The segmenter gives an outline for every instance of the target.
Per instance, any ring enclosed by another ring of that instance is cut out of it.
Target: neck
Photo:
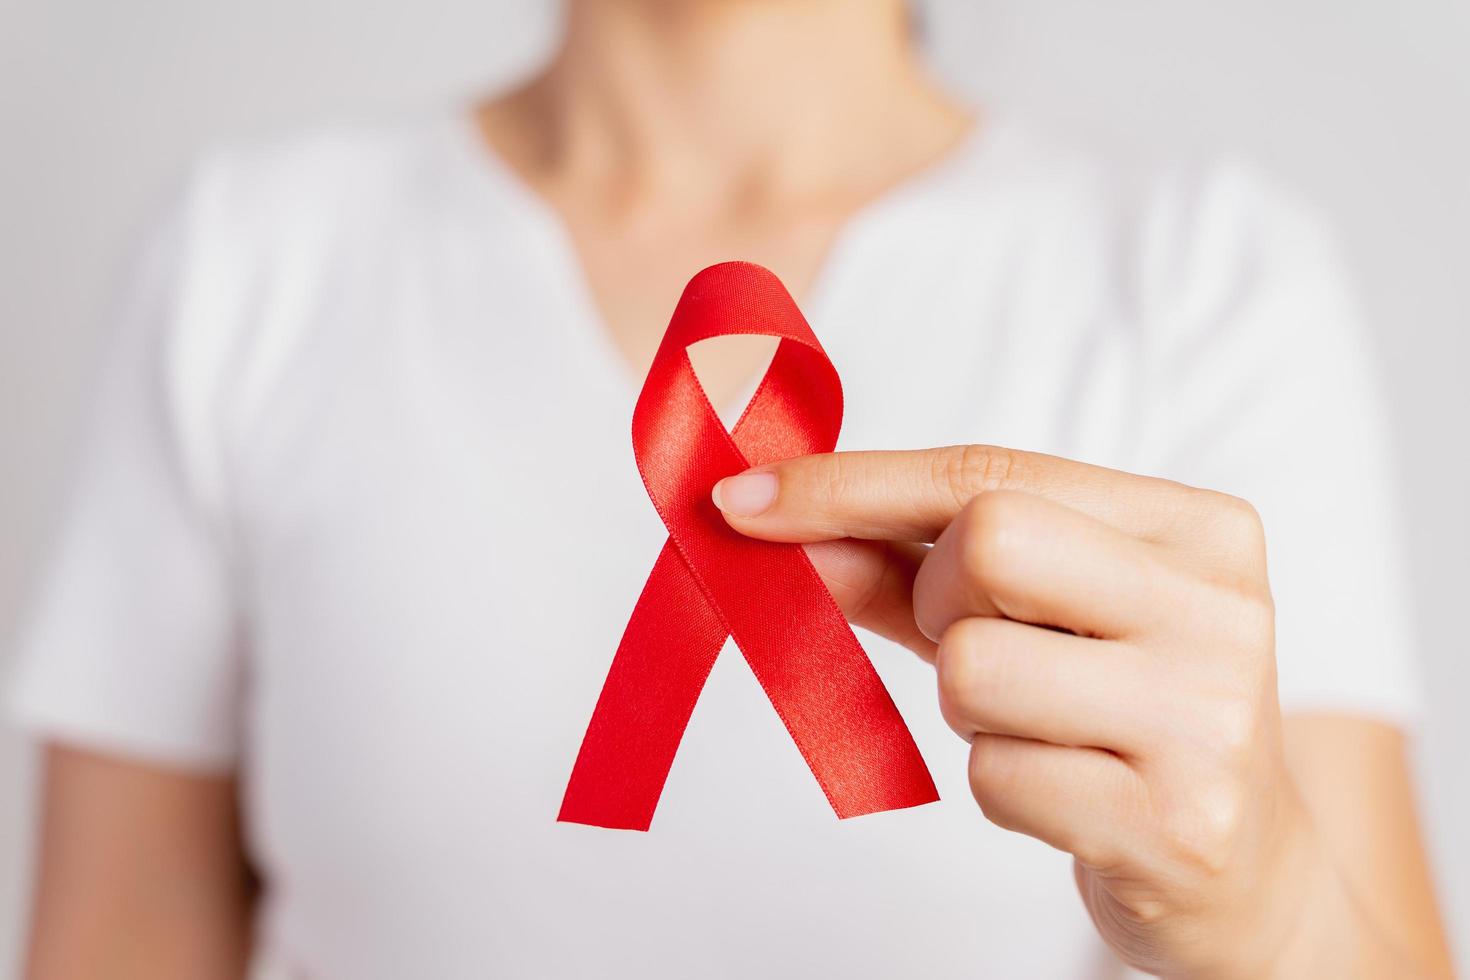
[[[567,0],[565,40],[547,70],[525,89],[521,100],[536,124],[528,128],[523,157],[533,169],[580,181],[613,181],[631,191],[655,186],[664,197],[681,193],[787,197],[823,189],[838,192],[892,179],[894,146],[907,146],[922,160],[964,129],[964,118],[926,78],[911,39],[906,4],[900,0]],[[833,187],[833,161],[844,163],[836,177],[847,187]]]

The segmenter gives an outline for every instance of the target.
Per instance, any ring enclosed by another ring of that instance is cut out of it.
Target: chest
[[[567,774],[624,624],[665,536],[635,470],[628,433],[636,386],[575,287],[537,262],[506,262],[488,277],[480,263],[401,272],[410,282],[342,291],[336,307],[323,308],[239,456],[251,673],[249,793],[255,851],[301,929],[330,930],[332,922],[382,923],[385,930],[489,943],[481,959],[513,968],[519,948],[558,949],[575,973],[578,953],[547,930],[575,920],[636,962],[648,921],[685,920],[690,893],[710,915],[689,920],[664,956],[698,958],[719,947],[727,963],[760,967],[731,937],[759,933],[799,951],[817,943],[872,967],[900,947],[854,944],[853,935],[903,932],[920,945],[939,922],[971,929],[976,876],[1030,883],[1023,899],[998,887],[982,902],[1015,933],[1056,919],[1046,907],[1070,888],[1064,863],[980,825],[964,782],[964,749],[939,718],[929,669],[900,650],[863,638],[939,782],[944,801],[901,826],[887,816],[835,826],[820,792],[736,650],[724,650],[679,753],[652,835],[599,835],[553,822]],[[881,254],[842,262],[805,310],[845,381],[847,416],[841,448],[892,448],[983,440],[1115,461],[1127,451],[1133,360],[1110,323],[1019,306],[991,277]],[[879,896],[924,891],[927,899],[901,912],[883,908]],[[843,910],[813,924],[811,906]]]
[[[585,287],[589,307],[632,377],[642,378],[652,360],[670,314],[686,282],[701,269],[737,256],[772,269],[798,300],[809,295],[843,223],[841,214],[782,215],[780,220],[733,216],[709,218],[672,214],[635,215],[622,218],[612,225],[574,209],[564,221],[565,263]],[[688,353],[706,392],[715,405],[724,408],[750,388],[774,352],[774,341],[757,336],[734,336],[698,345]]]

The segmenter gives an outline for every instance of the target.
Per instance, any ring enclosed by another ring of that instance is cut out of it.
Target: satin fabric
[[[751,467],[795,456],[833,451],[842,421],[842,392],[838,374],[788,292],[772,272],[750,263],[732,262],[709,267],[693,277],[680,298],[634,409],[634,452],[647,492],[670,533],[630,618],[587,730],[563,799],[559,821],[647,831],[686,725],[725,639],[732,635],[838,817],[928,804],[938,798],[932,778],[889,694],[801,546],[760,541],[737,534],[724,520],[709,495],[716,481]],[[703,339],[736,334],[756,334],[781,338],[772,363],[733,432],[726,431],[697,379],[685,349]]]

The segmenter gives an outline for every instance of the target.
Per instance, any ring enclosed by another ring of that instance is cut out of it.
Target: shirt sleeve
[[[1369,337],[1325,227],[1315,215],[1245,167],[1227,166],[1169,182],[1146,222],[1142,266],[1150,355],[1150,453],[1158,471],[1169,477],[1243,497],[1258,509],[1266,530],[1270,580],[1276,606],[1279,689],[1283,711],[1344,711],[1411,723],[1419,704],[1392,453]]]
[[[210,277],[195,240],[208,188],[197,177],[189,181],[147,239],[117,309],[101,368],[90,393],[90,411],[79,458],[74,465],[57,536],[21,637],[7,699],[12,719],[35,736],[196,770],[229,768],[237,750],[242,657],[235,617],[228,529],[211,410],[213,395],[206,363],[213,340],[207,314]]]

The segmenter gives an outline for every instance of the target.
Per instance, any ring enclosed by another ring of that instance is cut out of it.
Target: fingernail
[[[712,496],[715,505],[725,513],[736,517],[755,517],[767,510],[775,501],[778,490],[778,479],[775,473],[767,472],[743,473],[721,480],[713,487]]]

